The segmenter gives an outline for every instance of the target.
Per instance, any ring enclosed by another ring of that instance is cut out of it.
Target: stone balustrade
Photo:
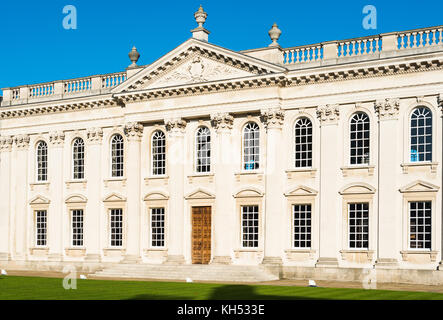
[[[126,80],[127,76],[126,72],[118,72],[120,73],[115,73],[67,80],[57,81],[41,84],[21,86],[19,87],[3,89],[3,97],[2,106],[8,106],[42,101],[62,99],[66,97],[77,96],[86,96],[94,94],[101,94],[110,92],[111,89],[117,86]]]
[[[282,59],[281,63],[284,65],[294,65],[328,60],[349,58],[365,56],[371,56],[378,58],[378,54],[389,51],[390,52],[395,51],[401,54],[406,54],[404,50],[410,49],[431,48],[438,48],[439,51],[443,45],[443,26],[439,26],[406,31],[389,33],[373,36],[336,41],[325,42],[306,46],[301,46],[281,49],[282,55]]]

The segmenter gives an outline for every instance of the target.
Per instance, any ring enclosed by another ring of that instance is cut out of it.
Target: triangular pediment
[[[342,195],[363,194],[374,194],[376,191],[376,189],[370,185],[365,183],[356,183],[354,184],[348,185],[340,190],[339,193]]]
[[[118,194],[114,193],[112,193],[103,199],[103,202],[121,202],[126,201],[126,198]]]
[[[209,191],[207,190],[201,189],[197,189],[186,196],[185,199],[189,200],[194,199],[214,199],[215,197],[215,195]]]
[[[285,193],[285,196],[312,196],[317,195],[318,192],[315,190],[306,186],[300,185],[290,191]]]
[[[36,196],[29,201],[29,204],[32,205],[49,204],[50,202],[50,200],[42,196],[38,195],[39,196]]]
[[[400,189],[401,194],[402,193],[421,192],[437,192],[439,189],[439,187],[430,183],[419,180],[418,180],[411,183]]]
[[[189,39],[181,45],[153,63],[141,70],[111,91],[114,93],[135,92],[153,89],[170,88],[171,87],[193,85],[201,83],[215,82],[225,80],[246,78],[269,74],[284,72],[285,68],[244,54],[233,51],[205,42],[194,39]]]

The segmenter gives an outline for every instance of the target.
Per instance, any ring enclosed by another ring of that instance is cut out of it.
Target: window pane
[[[411,122],[410,151],[411,162],[428,161],[432,161],[432,113],[428,108],[424,107],[419,107],[414,110],[411,116]]]
[[[210,154],[211,148],[211,137],[210,130],[206,127],[200,127],[197,132],[196,137],[196,172],[201,173],[210,172],[210,162],[211,158]]]
[[[157,130],[159,131],[155,131],[152,137],[152,175],[162,175],[166,174],[166,137],[163,131]]]
[[[259,218],[258,213],[258,206],[242,206],[242,245],[244,248],[253,247],[255,248],[258,247],[258,230],[259,232],[258,221]]]
[[[349,248],[354,249],[369,249],[369,207],[368,203],[349,203],[348,207],[349,243]]]
[[[431,214],[432,216],[431,208],[432,202],[430,201],[420,202],[409,202],[409,222],[410,226],[409,231],[409,244],[410,248],[415,249],[431,249]]]
[[[257,124],[252,121],[245,126],[243,134],[243,170],[252,170],[259,169],[259,156],[260,152],[259,147],[259,128]]]
[[[294,243],[293,244],[294,248],[311,248],[311,227],[306,227],[311,225],[311,204],[304,204],[302,205],[293,205],[293,225],[294,223],[293,239]]]
[[[366,113],[358,112],[352,117],[350,125],[350,164],[369,164],[370,154],[370,123],[369,118]]]
[[[124,158],[124,145],[123,138],[121,135],[117,134],[115,135],[114,135],[111,141],[111,157],[112,161],[111,166],[111,173],[112,177],[122,177],[124,174],[123,168]]]
[[[298,119],[295,125],[295,168],[308,167],[312,167],[312,124],[310,120],[306,118]]]

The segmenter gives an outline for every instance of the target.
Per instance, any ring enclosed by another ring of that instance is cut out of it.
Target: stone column
[[[9,239],[10,235],[10,209],[11,181],[11,154],[13,138],[4,136],[0,138],[0,177],[1,181],[0,188],[0,261],[6,261],[10,259],[10,243]]]
[[[378,246],[376,264],[377,267],[388,266],[396,266],[398,263],[396,258],[401,248],[400,243],[397,242],[400,236],[399,232],[401,224],[401,207],[398,206],[398,186],[395,177],[392,173],[398,171],[398,167],[402,160],[398,158],[401,138],[398,134],[398,130],[399,100],[387,99],[375,102],[375,110],[378,115],[379,142],[378,144],[379,150],[378,173],[379,171],[378,186],[378,197],[379,201],[378,210]]]
[[[337,199],[338,193],[336,181],[337,177],[340,172],[340,165],[339,156],[341,153],[338,148],[339,130],[338,131],[339,109],[338,105],[326,105],[317,107],[317,116],[320,121],[320,137],[321,141],[320,164],[320,222],[319,258],[315,266],[324,267],[334,267],[338,266],[338,242],[341,238],[338,232],[339,214],[340,211]]]
[[[101,175],[102,159],[101,151],[102,145],[103,132],[101,128],[91,128],[87,130],[87,144],[85,170],[85,176],[87,180],[87,196],[88,200],[86,205],[85,220],[84,226],[85,228],[85,240],[86,254],[85,261],[92,262],[100,262],[101,258],[100,237],[102,231],[100,225],[102,210],[101,188],[103,183]]]
[[[261,111],[267,134],[266,141],[266,161],[265,184],[265,198],[264,241],[264,255],[263,264],[282,264],[283,246],[283,239],[282,235],[285,231],[284,224],[285,209],[284,208],[284,192],[283,188],[285,179],[284,163],[280,151],[284,147],[282,144],[282,127],[284,120],[284,114],[283,110],[276,108]]]
[[[22,135],[18,135],[13,138],[14,147],[11,166],[12,166],[11,170],[14,174],[11,180],[12,184],[13,184],[11,192],[11,218],[14,229],[13,244],[14,248],[15,260],[25,260],[27,255],[27,223],[28,201],[27,191],[29,187],[28,184],[28,152],[30,139],[28,135],[24,134]]]
[[[126,248],[126,255],[124,261],[126,263],[136,263],[140,261],[140,244],[141,208],[141,159],[140,148],[143,131],[143,125],[135,122],[132,122],[125,124],[124,131],[128,142],[126,168],[127,186],[127,225]]]
[[[165,119],[166,128],[169,134],[167,157],[168,165],[167,169],[169,177],[170,192],[168,226],[168,255],[166,263],[175,264],[180,264],[184,263],[184,175],[184,135],[187,122],[179,118]]]
[[[48,259],[54,261],[61,261],[63,257],[63,217],[66,213],[64,211],[64,201],[63,192],[64,188],[63,183],[63,151],[65,135],[63,132],[52,132],[49,136],[48,165],[48,179],[50,191],[50,203],[48,213],[48,239],[49,255]]]
[[[234,234],[232,228],[235,223],[235,210],[233,210],[233,199],[232,195],[233,183],[233,172],[231,152],[231,133],[234,118],[227,113],[219,113],[211,116],[212,125],[216,130],[217,135],[213,150],[214,150],[215,188],[216,193],[215,206],[215,211],[213,215],[214,235],[213,264],[231,264],[231,253],[233,249]]]

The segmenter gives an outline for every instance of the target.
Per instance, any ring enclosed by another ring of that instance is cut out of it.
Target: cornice
[[[352,68],[345,70],[328,70],[322,71],[308,70],[312,73],[292,75],[290,73],[266,74],[245,78],[227,80],[178,86],[174,87],[150,89],[117,93],[110,97],[93,101],[80,101],[71,100],[68,102],[50,106],[46,105],[25,107],[21,106],[8,107],[7,110],[0,111],[0,118],[4,119],[21,117],[35,115],[65,112],[122,105],[133,102],[139,102],[151,100],[164,99],[181,96],[196,96],[208,94],[215,92],[237,91],[265,87],[286,87],[301,86],[322,83],[328,83],[359,79],[372,78],[386,76],[397,75],[438,70],[443,70],[443,59],[436,58],[432,60],[403,62],[398,60],[394,64],[372,67],[362,67],[357,65]],[[304,70],[297,70],[298,74]],[[340,65],[341,69],[346,65]]]

